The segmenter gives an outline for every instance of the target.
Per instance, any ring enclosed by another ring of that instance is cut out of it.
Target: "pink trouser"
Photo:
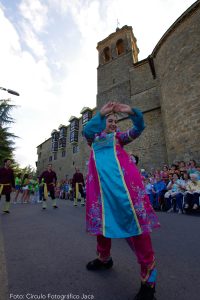
[[[150,285],[153,286],[155,285],[157,272],[155,268],[155,261],[154,252],[152,246],[151,239],[149,234],[140,234],[142,235],[126,238],[126,239],[130,247],[135,253],[139,264],[140,264],[141,268],[141,280],[142,282]],[[111,243],[111,239],[105,237],[101,235],[97,235],[97,253],[99,254],[99,258],[103,261],[105,261],[110,257]]]

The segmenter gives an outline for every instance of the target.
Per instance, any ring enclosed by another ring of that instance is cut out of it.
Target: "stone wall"
[[[200,67],[200,61],[199,57],[200,51],[200,1],[197,1],[180,19],[176,21],[162,39],[153,52],[155,64],[156,72],[159,78],[161,95],[161,109],[162,113],[166,139],[166,143],[168,158],[170,163],[176,160],[187,160],[191,157],[199,161],[200,153]]]
[[[161,113],[159,108],[155,110],[144,114],[145,125],[146,127],[142,133],[141,136],[126,146],[125,145],[125,149],[128,153],[132,153],[138,156],[140,161],[139,164],[139,168],[144,168],[148,170],[152,168],[159,167],[166,163],[167,163],[166,147],[165,143],[165,139],[163,133],[163,127]],[[131,127],[133,123],[129,120],[125,120],[127,121],[119,122],[119,126],[120,130],[124,130]]]
[[[37,147],[38,160],[37,163],[37,174],[38,176],[46,169],[49,162],[49,157],[52,155],[51,150],[51,138],[50,138],[44,142]]]

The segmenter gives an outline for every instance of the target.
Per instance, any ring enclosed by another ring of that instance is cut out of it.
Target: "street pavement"
[[[96,257],[96,238],[85,233],[85,207],[74,207],[72,202],[68,200],[58,200],[59,209],[53,209],[49,200],[47,211],[43,211],[40,204],[12,204],[10,215],[0,214],[0,229],[3,234],[4,243],[3,247],[6,261],[6,268],[8,284],[8,295],[5,299],[0,295],[0,300],[15,299],[51,299],[55,300],[74,299],[115,300],[132,300],[140,287],[139,268],[135,256],[124,239],[115,239],[112,243],[112,256],[115,264],[111,270],[92,272],[86,270],[85,266],[87,262]],[[161,224],[161,228],[154,231],[152,237],[157,263],[158,274],[157,291],[156,296],[158,300],[200,300],[200,294],[200,216],[169,214],[163,212],[158,214]],[[0,290],[6,289],[2,282],[0,282]],[[2,267],[1,255],[0,262]]]

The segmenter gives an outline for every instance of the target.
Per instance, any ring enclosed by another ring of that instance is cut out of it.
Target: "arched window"
[[[104,56],[104,61],[107,62],[110,60],[110,49],[111,48],[107,47],[103,50]]]
[[[117,54],[119,55],[123,53],[124,53],[124,43],[122,39],[119,39],[116,44]]]

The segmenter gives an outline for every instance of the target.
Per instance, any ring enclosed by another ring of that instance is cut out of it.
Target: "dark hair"
[[[192,161],[194,164],[196,168],[196,161],[192,159],[189,161]]]
[[[19,177],[23,174],[19,173],[18,172],[17,177]]]
[[[173,176],[175,175],[179,178],[177,179],[180,179],[180,175],[176,173],[174,173]]]
[[[135,157],[136,165],[137,165],[139,161],[139,157],[137,155],[133,156]]]
[[[135,164],[138,165],[139,159],[140,158],[136,155],[132,154],[130,155],[133,156],[135,159]]]
[[[26,174],[28,173],[24,174],[22,182],[24,183],[25,179],[29,178],[28,177],[28,174]]]
[[[6,161],[13,161],[11,159],[7,158],[5,159],[4,160],[4,164],[8,162]]]
[[[176,164],[172,164],[171,167],[175,167],[176,171],[177,169],[177,165]]]

